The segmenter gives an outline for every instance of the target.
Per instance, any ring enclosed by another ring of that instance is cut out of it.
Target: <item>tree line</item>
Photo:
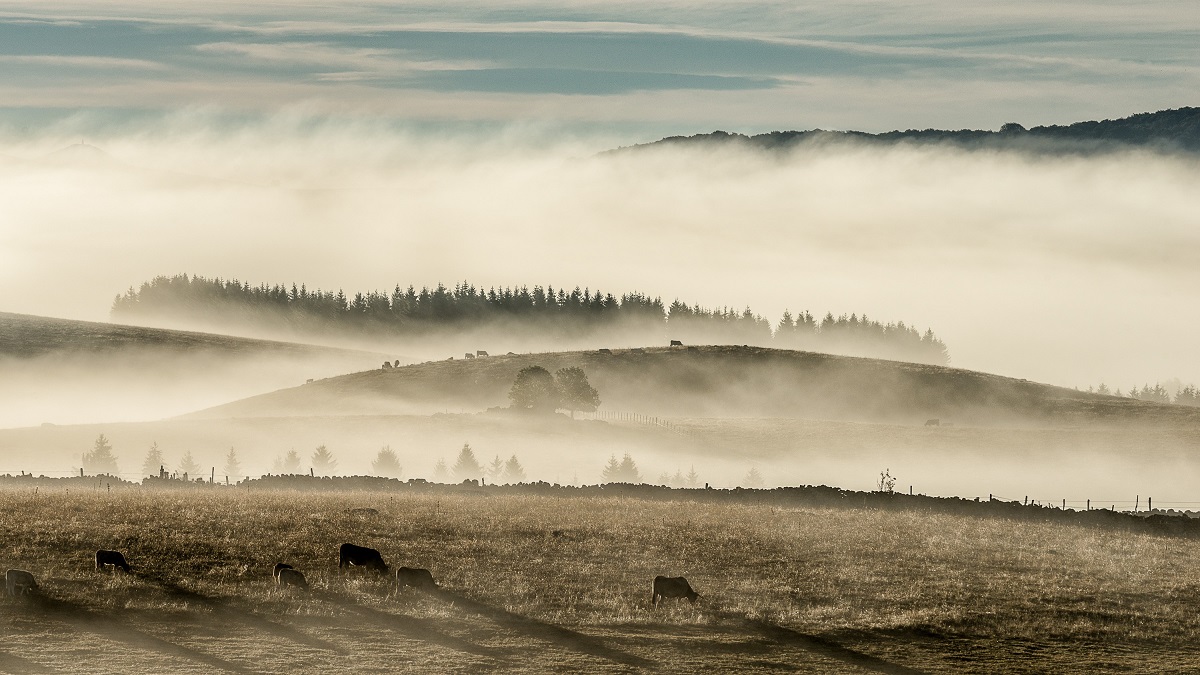
[[[708,344],[752,344],[792,349],[826,349],[848,351],[864,355],[946,365],[950,359],[946,345],[929,330],[922,332],[902,322],[883,323],[855,313],[835,316],[829,311],[819,320],[806,310],[794,315],[787,310],[775,325],[750,309],[707,308],[677,300],[666,306],[661,298],[635,292],[621,294],[541,285],[482,289],[464,281],[450,288],[440,284],[433,288],[396,285],[391,292],[373,291],[347,294],[343,291],[309,290],[304,284],[252,286],[247,282],[182,274],[156,277],[115,297],[110,313],[117,320],[164,318],[200,321],[212,324],[248,325],[303,334],[331,331],[353,331],[395,336],[420,336],[497,322],[517,323],[557,337],[581,337],[608,330],[643,330],[650,342],[669,338]]]
[[[1102,383],[1096,387],[1089,387],[1087,392],[1120,397],[1126,397],[1138,400],[1196,407],[1200,407],[1200,390],[1194,385],[1189,385],[1177,389],[1174,395],[1159,382],[1152,387],[1145,383],[1140,389],[1135,385],[1129,388],[1126,394],[1119,388],[1112,390],[1106,384]]]

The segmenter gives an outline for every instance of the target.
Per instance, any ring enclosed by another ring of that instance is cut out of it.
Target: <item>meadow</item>
[[[38,598],[4,599],[0,672],[276,672],[341,669],[352,662],[361,672],[502,670],[512,672],[692,672],[701,668],[742,672],[1179,672],[1200,668],[1200,571],[1195,566],[1200,540],[1139,533],[1107,527],[900,509],[797,507],[678,498],[649,500],[626,496],[538,496],[452,489],[376,492],[299,492],[213,487],[188,490],[44,488],[0,491],[0,564],[32,570],[42,587]],[[442,586],[438,592],[397,591],[383,578],[354,569],[339,575],[336,548],[346,541],[379,549],[390,565],[429,568]],[[650,582],[657,574],[686,576],[703,597],[694,605],[674,599],[655,612],[650,605]],[[307,574],[312,591],[276,590],[269,570],[276,561],[287,561]],[[122,550],[135,568],[133,575],[94,571],[94,552],[102,547]],[[373,507],[377,515],[350,512]]]

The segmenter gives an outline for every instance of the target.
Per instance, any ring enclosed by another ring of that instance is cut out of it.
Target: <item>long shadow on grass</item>
[[[5,673],[52,673],[56,671],[48,667],[18,656],[4,652],[0,652],[0,672]]]
[[[143,576],[142,578],[155,584],[172,597],[206,607],[212,611],[214,616],[222,620],[232,621],[273,635],[311,648],[329,651],[342,655],[347,653],[344,649],[333,643],[314,637],[294,628],[275,622],[241,609],[232,606],[224,600],[205,595],[182,587],[171,581],[154,577]]]
[[[130,646],[155,652],[159,654],[197,662],[218,670],[234,673],[253,673],[240,665],[209,654],[177,644],[138,630],[116,617],[96,613],[84,606],[42,595],[31,599],[31,605],[48,618],[67,623],[75,627]]]
[[[385,612],[361,605],[349,598],[335,593],[315,589],[310,591],[314,597],[339,607],[345,611],[358,615],[373,624],[387,627],[407,637],[477,656],[496,659],[503,655],[500,651],[470,642],[439,631],[432,627],[433,621]]]
[[[656,666],[656,662],[613,648],[594,638],[559,626],[509,612],[502,609],[486,605],[444,589],[423,591],[451,602],[460,609],[483,616],[504,627],[579,652],[613,661],[627,666],[645,668]]]
[[[868,670],[891,675],[920,675],[922,671],[895,664],[873,656],[847,648],[827,638],[806,634],[763,621],[744,619],[746,625],[773,641],[795,645],[829,658],[838,660],[844,663]]]

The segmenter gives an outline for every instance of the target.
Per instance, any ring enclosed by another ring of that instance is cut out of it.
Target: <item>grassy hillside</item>
[[[193,354],[198,352],[242,356],[267,353],[297,356],[323,354],[366,355],[347,350],[284,342],[260,340],[206,333],[171,330],[116,324],[70,320],[0,312],[0,358],[33,358],[46,356],[91,355],[119,352],[125,355],[135,352],[153,352],[159,354]]]
[[[307,494],[232,488],[183,491],[1,491],[0,564],[31,570],[41,587],[38,598],[4,600],[0,670],[12,672],[283,672],[344,670],[349,662],[363,672],[747,672],[1022,673],[1033,672],[1194,672],[1200,665],[1200,574],[1194,564],[1200,545],[1195,539],[1131,533],[1115,529],[909,511],[834,507],[805,507],[629,498],[513,495],[461,490]],[[378,548],[389,564],[430,568],[442,588],[432,593],[396,589],[371,573],[337,570],[337,547],[347,541]],[[685,575],[702,597],[696,605],[672,599],[656,611],[650,605],[650,581],[658,575]],[[304,571],[312,590],[275,590],[269,568],[281,560]],[[134,567],[132,575],[93,570],[97,548],[121,549]],[[357,507],[375,508],[376,515],[350,513]]]
[[[600,393],[603,409],[673,417],[770,417],[849,420],[921,425],[930,417],[958,424],[1123,424],[1192,425],[1200,422],[1200,410],[1102,396],[1005,377],[946,367],[752,347],[711,346],[690,348],[666,348],[515,355],[426,363],[393,369],[355,373],[258,396],[194,413],[197,418],[265,416],[385,414],[471,411],[508,405],[507,394],[519,369],[538,364],[552,371],[565,366],[581,366]]]
[[[329,375],[353,372],[379,364],[383,357],[372,353],[208,334],[0,313],[0,379],[6,385],[0,389],[0,428],[46,423],[73,423],[91,421],[142,420],[160,418]]]

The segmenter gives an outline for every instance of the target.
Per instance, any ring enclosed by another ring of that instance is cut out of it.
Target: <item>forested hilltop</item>
[[[669,339],[695,344],[749,344],[787,349],[825,351],[941,365],[950,363],[946,345],[930,330],[920,331],[901,322],[885,323],[855,314],[815,318],[809,311],[785,312],[776,325],[751,310],[711,309],[675,300],[668,306],[659,298],[632,291],[618,296],[597,291],[536,286],[485,290],[463,282],[450,289],[439,283],[434,289],[396,286],[391,293],[374,291],[348,296],[344,291],[308,290],[306,286],[261,285],[182,274],[155,278],[114,298],[112,318],[119,321],[172,321],[232,328],[245,327],[300,336],[350,332],[388,337],[424,338],[477,329],[525,330],[548,338],[571,341],[610,340],[619,345],[657,344]]]
[[[738,144],[768,150],[784,150],[808,143],[856,142],[871,145],[891,145],[904,143],[918,145],[941,144],[970,149],[982,148],[1055,153],[1090,153],[1142,148],[1163,152],[1200,153],[1200,108],[1185,107],[1177,109],[1138,114],[1114,120],[1087,121],[1064,125],[1035,126],[1028,129],[1016,122],[1007,123],[998,130],[898,130],[876,134],[856,131],[827,131],[819,129],[804,131],[779,131],[749,136],[721,131],[690,136],[677,136],[618,150],[625,151],[634,149],[668,146],[702,147],[708,145]]]

